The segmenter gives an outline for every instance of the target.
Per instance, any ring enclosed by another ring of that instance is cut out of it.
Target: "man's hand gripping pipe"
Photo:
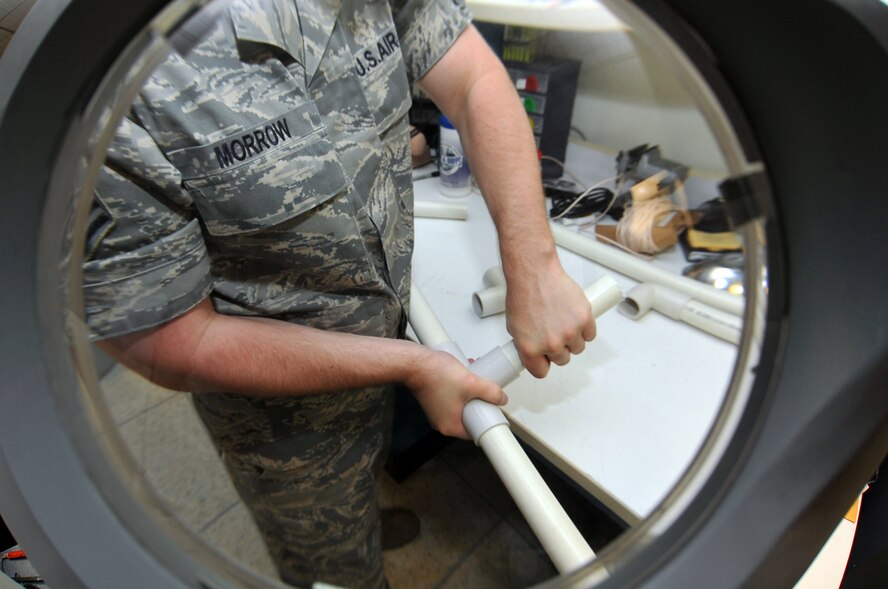
[[[596,556],[533,465],[508,427],[508,422],[499,407],[476,399],[466,404],[463,413],[463,423],[477,445],[481,447],[559,572],[565,574],[591,561]],[[517,378],[524,369],[513,341],[495,348],[470,365],[458,345],[451,339],[417,286],[411,284],[410,323],[422,344],[452,354],[469,367],[472,372],[503,387]],[[613,278],[605,276],[586,288],[585,292],[596,318],[622,301],[623,295]]]

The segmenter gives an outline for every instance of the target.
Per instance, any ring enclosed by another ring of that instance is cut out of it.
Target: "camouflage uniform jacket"
[[[434,65],[470,21],[462,0],[234,0],[190,51],[171,54],[148,79],[130,113],[120,127],[97,187],[84,267],[87,320],[96,338],[120,335],[163,323],[187,311],[210,294],[218,312],[272,317],[325,329],[392,337],[404,327],[413,237],[412,194],[407,113],[410,105],[409,85]]]

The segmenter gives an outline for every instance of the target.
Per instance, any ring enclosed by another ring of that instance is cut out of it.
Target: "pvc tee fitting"
[[[744,308],[744,299],[690,278],[669,271],[608,245],[603,244],[568,229],[557,222],[550,224],[557,245],[636,280],[643,283],[650,282],[667,286],[675,291],[685,293],[696,301],[700,301],[713,307],[736,316],[742,316]]]
[[[497,267],[493,267],[486,271],[482,278],[486,288],[473,293],[472,298],[472,302],[473,308],[477,316],[481,318],[505,312],[506,284],[505,277],[501,268]]]
[[[734,315],[692,299],[689,295],[658,284],[645,283],[637,286],[628,292],[625,299],[619,306],[620,313],[632,319],[637,320],[653,309],[673,319],[682,321],[716,337],[735,344],[739,342],[742,325],[741,319]]]

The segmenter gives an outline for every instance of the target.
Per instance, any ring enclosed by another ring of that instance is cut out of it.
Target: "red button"
[[[5,554],[3,558],[10,560],[17,560],[26,558],[26,553],[22,550],[14,550]]]
[[[535,75],[529,75],[526,81],[526,85],[525,89],[530,92],[537,92],[539,88],[539,81]]]

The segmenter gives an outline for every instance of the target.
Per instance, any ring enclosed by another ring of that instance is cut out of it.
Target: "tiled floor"
[[[454,589],[527,587],[551,578],[557,573],[481,451],[472,444],[455,441],[399,483],[385,472],[380,479],[381,505],[412,508],[421,517],[421,536],[406,546],[385,552],[385,572],[392,589]],[[214,450],[192,408],[188,396],[160,389],[117,365],[103,379],[102,386],[110,411],[133,457],[144,470],[146,479],[181,521],[225,553],[263,574],[274,575],[272,566],[253,523],[235,493]],[[595,550],[620,531],[585,505],[574,513],[564,504]]]
[[[554,576],[556,572],[482,454],[471,444],[453,443],[398,485],[387,475],[382,476],[381,493],[383,506],[392,505],[407,507],[419,514],[422,524],[421,536],[403,548],[384,553],[386,575],[393,588],[409,588],[527,587]]]
[[[26,15],[36,0],[0,0],[0,55],[2,55]]]

